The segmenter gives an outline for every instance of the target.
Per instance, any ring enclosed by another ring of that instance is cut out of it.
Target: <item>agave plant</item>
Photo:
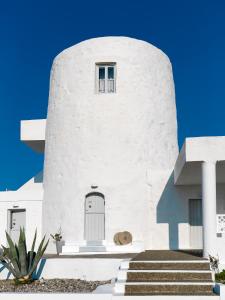
[[[18,243],[14,243],[9,235],[6,231],[6,236],[8,244],[8,248],[3,246],[3,252],[0,256],[0,260],[3,265],[12,273],[14,277],[15,283],[19,284],[20,283],[28,283],[32,282],[32,275],[35,270],[47,247],[49,241],[45,242],[45,235],[38,248],[37,252],[34,252],[37,235],[37,231],[36,229],[31,249],[30,251],[27,251],[26,239],[25,232],[24,228],[20,228],[20,233]]]

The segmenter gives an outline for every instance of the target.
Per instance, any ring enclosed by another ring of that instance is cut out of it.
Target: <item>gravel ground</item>
[[[110,281],[87,281],[76,279],[40,279],[30,284],[18,285],[14,284],[13,280],[0,280],[0,293],[7,292],[13,292],[34,293],[85,293],[89,293],[95,290],[98,286],[110,283]]]

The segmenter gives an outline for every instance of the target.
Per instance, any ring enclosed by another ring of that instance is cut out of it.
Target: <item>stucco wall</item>
[[[8,210],[17,209],[26,209],[26,238],[28,247],[32,247],[31,246],[36,228],[37,230],[37,244],[42,237],[42,211],[43,189],[42,183],[43,181],[43,173],[41,172],[35,176],[28,181],[16,191],[12,191],[0,192],[0,230],[1,244],[6,245],[6,240],[5,231],[8,230]]]
[[[190,249],[189,238],[189,212],[188,205],[189,199],[201,199],[201,186],[186,186],[178,187],[173,185],[173,174],[171,174],[170,178],[166,184],[163,181],[162,184],[165,187],[162,193],[159,197],[159,201],[155,201],[153,217],[154,216],[152,227],[152,238],[154,242],[154,249]],[[157,189],[155,189],[154,193],[158,193]]]
[[[177,186],[173,186],[173,173],[166,185],[163,179],[161,184],[165,187],[161,195],[158,194],[159,188],[152,189],[152,193],[158,193],[152,197],[152,198],[157,200],[152,205],[152,212],[151,229],[152,245],[154,245],[154,249],[190,249],[190,237],[189,214],[189,199],[201,199],[202,197],[201,185]],[[217,184],[217,214],[225,214],[225,184]],[[217,237],[217,252],[220,256],[221,262],[225,263],[225,253],[221,246],[225,244],[225,235],[221,237]],[[162,174],[158,176],[162,178]],[[160,201],[157,201],[158,197]]]
[[[44,177],[43,232],[54,232],[61,226],[66,241],[75,241],[84,239],[84,203],[85,195],[91,191],[91,185],[98,185],[98,191],[105,195],[106,205],[106,240],[112,241],[113,236],[117,231],[126,230],[131,231],[135,240],[144,240],[146,245],[150,246],[150,225],[149,219],[153,218],[152,206],[159,200],[158,196],[162,191],[164,186],[157,183],[158,178],[151,179],[159,173],[166,170],[166,177],[171,172],[178,154],[176,112],[173,77],[170,61],[164,53],[155,47],[145,42],[125,37],[108,37],[89,40],[67,49],[57,56],[54,61],[51,73],[49,102],[46,132],[46,143]],[[96,62],[117,62],[116,94],[97,94],[95,90],[95,66]],[[152,187],[149,178],[156,183],[154,188],[161,189],[152,194]]]
[[[62,257],[60,258],[54,258],[42,259],[38,266],[35,274],[36,278],[43,278],[47,279],[58,278],[66,278],[86,280],[90,281],[101,280],[110,280],[117,277],[120,264],[123,259],[121,258],[79,258],[74,257],[72,258]],[[5,268],[0,274],[0,279],[6,279],[9,275],[7,270]],[[12,274],[10,278],[13,278]],[[2,267],[0,263],[0,268]]]
[[[8,230],[8,210],[15,209],[26,209],[26,236],[28,247],[32,247],[31,246],[36,228],[38,235],[37,239],[37,243],[39,242],[42,236],[42,199],[36,200],[32,200],[31,196],[27,192],[27,196],[23,194],[18,200],[16,193],[18,192],[2,192],[0,195],[1,200],[0,203],[0,228],[1,244],[7,245],[5,231]]]

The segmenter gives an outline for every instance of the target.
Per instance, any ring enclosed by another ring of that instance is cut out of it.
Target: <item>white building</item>
[[[225,242],[225,155],[225,137],[209,137],[187,138],[179,154],[178,151],[176,109],[172,68],[168,57],[160,50],[146,42],[124,37],[105,37],[85,41],[67,49],[58,55],[54,61],[51,73],[49,103],[47,120],[21,121],[21,140],[36,151],[45,152],[44,181],[42,186],[42,174],[37,175],[17,191],[0,193],[0,236],[4,237],[5,228],[15,236],[20,225],[25,225],[29,242],[36,227],[39,233],[46,234],[55,233],[61,227],[64,242],[63,253],[73,253],[81,251],[137,252],[143,249],[202,249],[205,257],[218,254],[221,262],[225,264],[225,252],[223,246]],[[131,232],[133,237],[132,244],[125,246],[116,246],[113,240],[115,233],[125,230]],[[55,251],[55,246],[51,243],[47,252]]]

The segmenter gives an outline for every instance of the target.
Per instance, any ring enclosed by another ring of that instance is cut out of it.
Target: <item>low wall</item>
[[[68,258],[62,257],[64,258],[53,258],[43,259],[39,265],[37,270],[36,277],[39,278],[51,279],[56,278],[69,278],[87,280],[91,281],[100,280],[109,280],[116,277],[119,269],[120,263],[123,259],[121,258]],[[6,279],[9,275],[6,269],[0,272],[0,279]]]

